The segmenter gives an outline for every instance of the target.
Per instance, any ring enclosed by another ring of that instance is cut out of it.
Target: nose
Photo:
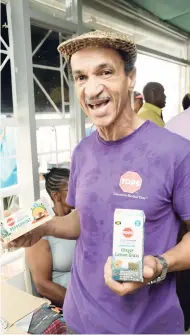
[[[97,76],[91,76],[86,83],[84,91],[87,99],[91,99],[95,98],[101,94],[103,90],[103,86],[100,82],[96,77]]]

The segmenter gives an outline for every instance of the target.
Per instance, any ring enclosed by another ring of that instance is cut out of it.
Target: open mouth
[[[95,110],[101,108],[105,106],[109,103],[110,99],[111,98],[106,98],[108,99],[100,99],[95,101],[91,101],[90,105],[89,103],[88,106],[89,107],[93,110]]]

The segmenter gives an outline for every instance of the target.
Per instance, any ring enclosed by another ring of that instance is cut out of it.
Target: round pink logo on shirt
[[[138,173],[130,171],[128,171],[121,176],[120,180],[120,184],[119,184],[123,192],[128,193],[134,193],[138,191],[141,188],[142,184],[142,179]]]

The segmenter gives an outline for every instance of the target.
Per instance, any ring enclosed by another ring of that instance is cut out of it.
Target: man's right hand
[[[79,237],[80,233],[80,218],[77,210],[74,210],[69,214],[63,217],[56,217],[56,216],[49,221],[16,239],[14,241],[7,243],[8,244],[3,243],[3,247],[7,249],[14,248],[22,248],[30,247],[39,241],[42,237],[47,236],[53,236],[59,238],[72,240],[76,240]]]
[[[5,249],[16,248],[23,248],[30,247],[39,241],[42,237],[46,235],[46,225],[49,223],[46,223],[42,225],[25,234],[14,240],[8,243],[4,243],[3,241],[2,245]]]

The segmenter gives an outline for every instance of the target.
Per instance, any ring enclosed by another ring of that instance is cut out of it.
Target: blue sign
[[[2,169],[1,167],[0,182],[0,188],[3,188],[8,187],[14,185],[18,183],[17,176],[16,152],[15,139],[15,132],[14,134],[15,129],[10,127],[6,128],[0,128],[0,153],[1,163]]]

